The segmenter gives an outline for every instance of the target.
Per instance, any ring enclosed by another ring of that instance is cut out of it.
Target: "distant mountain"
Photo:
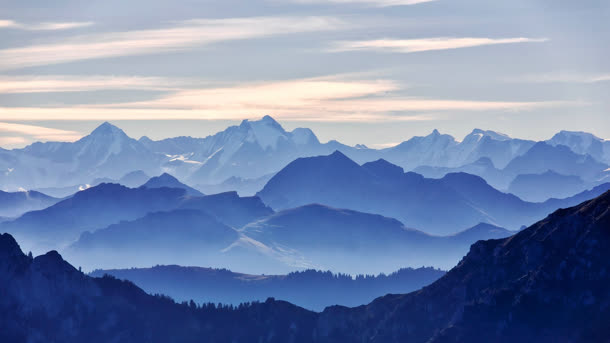
[[[565,198],[574,195],[583,191],[587,188],[587,185],[580,177],[572,175],[562,175],[550,170],[541,174],[526,174],[518,175],[511,183],[508,188],[508,192],[516,195],[525,200],[535,202],[543,202],[550,198]]]
[[[432,284],[409,294],[383,296],[366,305],[353,308],[332,306],[319,313],[310,312],[285,302],[270,299],[265,302],[242,305],[237,308],[190,303],[176,304],[168,298],[150,296],[129,282],[108,277],[92,278],[80,273],[53,251],[33,259],[25,255],[9,234],[0,235],[0,291],[4,295],[0,301],[0,340],[9,342],[44,341],[81,342],[135,341],[166,341],[195,342],[203,340],[219,342],[259,341],[276,342],[380,342],[389,343],[410,341],[421,342],[604,342],[610,335],[606,319],[610,317],[610,292],[606,286],[610,281],[610,235],[610,192],[575,207],[556,211],[545,219],[511,237],[477,242],[459,265]]]
[[[513,178],[520,174],[538,174],[550,169],[565,175],[576,175],[588,181],[588,176],[564,172],[542,161],[538,171],[511,167],[510,173],[497,173],[513,160],[529,151],[537,142],[517,139],[494,131],[475,129],[460,141],[435,129],[429,136],[412,138],[393,147],[377,150],[361,145],[349,146],[333,140],[322,144],[310,129],[300,127],[289,132],[269,115],[259,120],[245,120],[240,124],[205,138],[177,137],[155,141],[145,136],[135,141],[118,128],[108,123],[103,124],[77,142],[69,143],[53,142],[33,144],[23,149],[0,150],[0,184],[3,190],[36,189],[58,197],[65,197],[79,190],[102,183],[119,183],[132,187],[140,186],[144,182],[140,175],[138,180],[120,180],[124,175],[136,171],[149,175],[168,173],[201,190],[206,194],[234,190],[243,195],[250,195],[259,190],[265,177],[275,173],[297,158],[331,154],[336,149],[359,164],[384,159],[409,171],[421,167],[429,168],[417,171],[431,177],[438,177],[451,172],[467,172],[482,176],[496,188],[505,189]],[[587,134],[562,132],[547,143],[559,146],[568,145],[579,154],[589,154],[594,161],[607,161],[607,142]]]
[[[108,123],[104,123],[97,128],[89,135],[73,143],[55,142],[35,143],[22,149],[11,150],[8,154],[13,158],[0,162],[11,172],[3,174],[0,178],[0,182],[7,187],[11,185],[29,189],[47,187],[58,187],[71,186],[75,184],[85,184],[96,178],[102,177],[117,179],[129,172],[136,170],[154,170],[158,168],[162,157],[152,152],[139,142],[127,136],[122,130]]]
[[[213,194],[231,191],[236,191],[241,196],[250,196],[254,195],[264,187],[264,186],[274,174],[272,173],[257,178],[249,179],[233,176],[218,184],[203,184],[195,185],[194,187],[207,194]]]
[[[274,211],[262,202],[260,198],[255,196],[251,197],[241,197],[235,192],[227,192],[201,197],[191,197],[183,200],[179,207],[183,209],[192,209],[203,210],[212,215],[221,222],[235,228],[240,228],[249,223],[274,213]]]
[[[394,219],[376,215],[318,205],[307,205],[302,207],[282,211],[247,225],[241,230],[243,234],[276,250],[291,253],[283,255],[283,261],[297,268],[307,265],[319,268],[346,272],[350,274],[388,272],[406,266],[432,265],[443,268],[451,268],[467,251],[469,246],[478,240],[511,236],[512,232],[487,224],[481,224],[452,236],[442,237],[429,235],[418,230],[406,228],[402,223]]]
[[[489,158],[495,166],[502,168],[514,158],[524,153],[532,147],[535,142],[510,138],[506,135],[492,131],[475,129],[460,142],[450,135],[441,134],[435,129],[430,135],[423,137],[414,137],[394,147],[381,150],[379,156],[408,170],[412,170],[420,166],[443,167],[455,168],[472,163],[482,158]]]
[[[154,212],[132,221],[124,221],[93,232],[83,232],[79,239],[63,252],[66,257],[89,270],[97,266],[132,267],[159,264],[172,264],[224,266],[221,250],[227,247],[238,239],[238,233],[232,228],[216,220],[212,215],[200,210],[189,210],[182,209],[166,212]]]
[[[193,184],[209,184],[220,183],[232,176],[246,178],[257,178],[276,171],[297,157],[313,154],[323,151],[327,151],[310,129],[296,129],[291,132],[285,131],[279,123],[269,116],[265,116],[261,120],[255,121],[244,120],[240,125],[230,127],[225,130],[214,135],[203,138],[180,137],[154,141],[145,138],[139,140],[152,151],[166,155],[173,156],[173,164],[164,166],[167,170],[176,170],[176,175],[189,174],[188,181]]]
[[[446,235],[454,233],[461,228],[468,227],[484,222],[514,230],[540,219],[555,209],[551,205],[526,202],[513,195],[501,192],[488,185],[482,178],[464,173],[449,174],[441,179],[428,179],[414,173],[406,173],[385,161],[378,161],[359,165],[338,151],[330,155],[297,159],[275,175],[257,195],[273,209],[279,210],[317,203],[339,208],[345,208],[363,212],[374,213],[398,219],[408,227],[413,227],[432,234]],[[575,205],[569,202],[563,204]]]
[[[544,173],[550,170],[563,175],[571,175],[578,176],[586,181],[594,181],[602,178],[606,169],[609,169],[607,165],[596,160],[589,155],[580,155],[572,151],[568,147],[561,145],[553,146],[543,142],[539,142],[523,155],[516,158],[509,163],[503,171],[512,175],[527,174],[539,174]]]
[[[141,217],[150,212],[165,210],[177,207],[185,195],[185,190],[173,188],[143,188],[133,189],[115,184],[101,184],[78,193],[43,210],[29,212],[15,220],[0,224],[0,231],[10,232],[23,241],[23,245],[36,253],[51,248],[58,249],[77,239],[82,232],[98,229],[123,220],[131,220]]]
[[[450,173],[466,173],[479,176],[486,180],[488,184],[497,189],[507,189],[509,184],[514,176],[503,173],[502,170],[496,168],[490,158],[486,157],[482,157],[476,161],[459,167],[449,168],[451,167],[443,167],[421,166],[414,169],[413,172],[420,174],[428,178],[441,178]]]
[[[549,144],[554,146],[563,145],[569,147],[573,152],[584,155],[589,155],[597,160],[606,164],[610,164],[610,141],[599,138],[589,133],[584,132],[562,131],[552,137],[551,139],[546,141]]]
[[[254,275],[235,273],[225,269],[218,269],[170,265],[148,268],[136,268],[112,270],[96,270],[89,275],[100,278],[106,274],[133,282],[150,294],[166,294],[179,301],[194,300],[198,303],[219,303],[236,305],[257,300],[262,301],[270,297],[291,302],[296,305],[315,311],[322,311],[325,307],[333,305],[356,306],[371,302],[374,298],[390,293],[404,293],[417,290],[435,281],[445,274],[442,270],[430,268],[402,269],[387,275],[383,274],[375,276],[359,275],[354,278],[350,275],[310,270],[295,272],[284,275]]]
[[[0,217],[17,217],[27,212],[46,208],[60,201],[59,199],[51,197],[39,192],[34,191],[14,192],[6,192],[0,191]]]
[[[107,178],[97,178],[90,182],[85,184],[78,184],[70,186],[41,188],[36,191],[51,195],[55,197],[64,198],[71,196],[75,193],[104,183],[116,183],[131,188],[137,188],[149,180],[149,176],[141,170],[137,170],[126,174],[118,180]]]
[[[177,179],[171,175],[167,173],[163,173],[162,175],[150,179],[140,187],[145,188],[177,188],[186,190],[186,195],[193,196],[203,196],[204,194],[197,190],[181,182]]]
[[[297,159],[275,175],[257,195],[274,209],[279,210],[317,203],[339,208],[345,208],[363,212],[375,213],[398,219],[410,227],[415,227],[434,234],[446,234],[454,232],[458,229],[475,225],[480,222],[493,222],[491,218],[481,211],[465,201],[460,195],[447,187],[440,180],[426,179],[415,173],[403,173],[392,165],[382,160],[365,164],[361,166],[336,150],[332,155]],[[383,169],[387,169],[396,177],[388,178],[383,176]],[[441,207],[445,213],[442,217],[437,214]]]

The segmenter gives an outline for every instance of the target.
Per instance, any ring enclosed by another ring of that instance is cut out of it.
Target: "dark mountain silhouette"
[[[325,307],[333,305],[356,306],[367,303],[380,296],[390,293],[404,293],[414,291],[435,281],[445,273],[441,270],[430,268],[402,269],[387,275],[358,275],[353,278],[349,275],[311,270],[290,273],[285,275],[251,275],[232,272],[228,270],[196,267],[183,267],[174,265],[112,270],[95,270],[89,275],[99,277],[106,274],[133,282],[150,294],[166,294],[179,301],[187,301],[192,299],[199,303],[218,303],[238,305],[245,302],[262,301],[270,297],[287,301],[314,311],[322,311]]]
[[[526,202],[511,194],[503,193],[488,185],[486,181],[480,177],[464,173],[456,173],[448,174],[441,179],[428,179],[414,173],[401,173],[401,169],[383,160],[367,163],[360,166],[338,151],[330,155],[297,159],[276,174],[258,194],[265,203],[278,210],[314,203],[378,214],[398,219],[407,226],[416,228],[429,233],[445,235],[454,233],[460,228],[471,227],[481,222],[485,222],[514,230],[539,220],[557,208],[578,204],[568,199],[562,202],[549,201],[542,204]]]
[[[0,216],[5,217],[17,217],[27,212],[47,208],[61,200],[36,191],[12,192],[8,192],[0,191]]]
[[[524,341],[547,342],[605,342],[610,335],[610,331],[604,319],[610,315],[610,308],[606,305],[610,300],[610,293],[605,285],[610,281],[608,253],[610,246],[610,191],[597,198],[575,207],[559,210],[534,225],[511,237],[498,240],[481,241],[473,245],[464,260],[438,281],[420,291],[405,295],[389,295],[376,300],[368,305],[353,309],[337,307],[325,311],[319,321],[326,327],[323,334],[343,342],[361,341],[382,342],[414,341],[443,342],[505,342]]]
[[[98,343],[115,341],[126,342],[183,342],[192,343],[204,341],[224,342],[239,341],[248,342],[263,339],[268,342],[311,342],[311,329],[315,324],[316,314],[282,301],[270,299],[263,303],[250,303],[235,307],[210,304],[199,306],[193,302],[180,304],[165,296],[151,296],[130,282],[118,280],[112,277],[92,278],[82,273],[63,260],[55,250],[35,258],[26,257],[10,234],[1,234],[0,240],[0,341],[13,343],[38,342],[89,342]]]
[[[177,179],[168,173],[164,173],[157,177],[150,178],[150,179],[140,187],[147,188],[177,188],[186,190],[186,195],[193,196],[203,196],[204,194],[197,190],[181,182]]]
[[[610,191],[599,197],[575,207],[559,210],[539,222],[509,238],[476,242],[461,263],[437,281],[419,291],[401,295],[386,295],[367,305],[354,308],[335,306],[317,314],[280,301],[274,300],[231,308],[190,304],[177,305],[167,298],[149,296],[132,284],[109,277],[91,278],[77,271],[54,252],[32,259],[23,254],[14,239],[8,233],[0,236],[0,338],[6,342],[45,341],[77,342],[140,341],[167,341],[194,342],[203,340],[219,342],[358,342],[508,342],[523,341],[546,342],[604,342],[610,335],[607,319],[610,315],[609,266],[610,256]]]

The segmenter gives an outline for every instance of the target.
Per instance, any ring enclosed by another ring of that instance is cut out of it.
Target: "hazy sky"
[[[0,1],[0,147],[19,147],[36,140],[75,140],[108,119],[134,137],[206,136],[242,120],[271,115],[287,128],[311,127],[323,142],[334,138],[348,144],[362,143],[374,147],[391,145],[415,135],[425,135],[435,128],[460,138],[476,127],[500,131],[519,138],[546,139],[561,129],[586,131],[610,139],[610,2],[606,0],[437,0],[226,0],[220,1],[96,0],[12,1]]]

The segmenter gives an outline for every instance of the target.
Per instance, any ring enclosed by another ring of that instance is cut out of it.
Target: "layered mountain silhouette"
[[[351,274],[383,272],[388,273],[406,265],[411,266],[432,265],[444,268],[451,268],[465,254],[472,243],[480,239],[500,238],[510,236],[513,232],[487,224],[481,224],[452,236],[433,236],[414,229],[407,228],[397,220],[377,215],[318,205],[308,205],[283,211],[246,225],[241,231],[244,235],[277,250],[292,253],[283,257],[284,261],[291,263],[296,267],[303,263],[320,268],[341,271]]]
[[[166,294],[179,301],[188,301],[192,299],[199,303],[219,303],[237,305],[253,301],[264,301],[270,297],[291,302],[296,305],[315,311],[322,311],[325,307],[333,305],[356,306],[367,303],[380,296],[390,293],[404,293],[417,290],[435,281],[446,273],[434,268],[401,269],[387,275],[359,275],[355,277],[345,274],[309,270],[280,275],[253,275],[232,272],[228,270],[196,267],[185,267],[174,265],[138,268],[107,270],[95,270],[90,275],[96,277],[101,277],[107,274],[122,279],[131,281],[150,294]]]
[[[167,173],[163,173],[162,175],[150,179],[140,187],[145,188],[177,188],[186,190],[186,195],[193,196],[203,196],[204,194],[197,190],[181,182],[177,179],[171,175]]]
[[[85,188],[103,183],[118,183],[131,187],[140,186],[146,179],[122,180],[124,175],[138,171],[146,175],[157,175],[168,173],[208,194],[227,191],[237,191],[243,195],[251,195],[260,190],[267,178],[297,158],[331,154],[336,149],[360,164],[383,159],[408,170],[414,170],[429,177],[441,177],[448,173],[457,172],[473,173],[484,178],[495,188],[506,190],[513,179],[520,174],[541,174],[549,170],[564,175],[581,177],[590,189],[603,178],[610,180],[608,169],[608,142],[586,133],[562,131],[545,143],[516,139],[494,131],[475,129],[460,141],[436,130],[424,137],[414,137],[393,147],[377,150],[361,145],[349,146],[333,140],[322,144],[310,129],[303,128],[287,131],[269,115],[259,120],[244,120],[240,125],[232,126],[221,132],[204,138],[178,137],[155,141],[145,137],[136,140],[129,137],[121,130],[109,123],[104,123],[79,141],[71,143],[56,142],[36,143],[22,149],[0,150],[0,183],[5,191],[13,191],[21,189],[36,190],[57,197],[65,197]],[[535,153],[548,144],[551,160],[541,159]],[[518,157],[524,158],[513,162]]]
[[[79,237],[82,232],[98,229],[123,220],[133,220],[153,211],[159,211],[177,207],[185,195],[185,190],[174,188],[140,188],[134,189],[115,184],[101,184],[78,193],[43,210],[29,212],[12,221],[1,223],[0,230],[10,232],[23,241],[28,250],[36,252],[46,249],[59,249]]]
[[[337,150],[332,155],[297,159],[276,174],[258,194],[265,203],[278,210],[315,203],[341,208],[346,208],[364,212],[376,213],[395,218],[407,225],[434,234],[449,234],[457,232],[461,228],[471,227],[481,222],[485,222],[510,229],[516,229],[540,219],[550,212],[558,208],[553,206],[569,206],[577,204],[569,200],[562,202],[528,203],[513,195],[500,192],[487,184],[482,178],[470,174],[458,173],[449,174],[441,179],[429,179],[411,172],[404,173],[401,168],[382,160],[359,165]],[[607,184],[596,191],[602,192],[604,187],[610,186]]]
[[[197,265],[224,266],[223,261],[228,263],[227,258],[223,258],[222,250],[237,240],[239,235],[236,230],[220,222],[210,214],[200,210],[179,209],[167,212],[154,212],[133,221],[124,221],[93,232],[84,232],[77,241],[64,251],[68,259],[78,261],[79,265],[91,269],[98,265],[127,267],[148,266],[161,263],[172,264]]]
[[[573,175],[562,175],[550,170],[541,174],[522,174],[517,176],[510,184],[507,191],[514,194],[527,201],[542,202],[550,198],[565,198],[581,192],[587,188],[587,184],[580,177]]]
[[[480,239],[507,237],[513,232],[487,224],[481,224],[451,236],[432,236],[417,230],[407,228],[397,220],[377,215],[317,205],[309,205],[274,213],[257,198],[239,198],[234,192],[186,200],[176,210],[150,213],[139,219],[117,223],[102,229],[84,233],[63,252],[70,261],[89,270],[100,268],[146,267],[155,264],[201,265],[227,268],[254,273],[285,273],[296,269],[317,268],[356,274],[389,273],[405,266],[431,265],[446,269],[452,267],[465,254],[472,243]]]
[[[610,335],[606,320],[610,315],[610,293],[606,285],[610,282],[609,263],[610,191],[599,197],[572,208],[558,210],[543,220],[511,237],[477,242],[458,265],[437,281],[419,291],[407,294],[384,296],[367,305],[354,308],[335,306],[318,313],[310,312],[285,302],[272,300],[236,307],[198,306],[193,303],[176,304],[166,298],[149,296],[132,284],[109,277],[91,278],[77,271],[53,251],[33,259],[25,255],[9,234],[0,235],[0,286],[3,296],[0,302],[0,339],[12,342],[39,341],[82,342],[171,340],[185,342],[207,340],[219,342],[251,341],[290,342],[488,342],[534,341],[539,342],[604,342]]]
[[[59,199],[51,197],[39,192],[34,191],[12,192],[8,192],[0,191],[0,217],[17,217],[27,212],[37,210],[43,209],[56,203],[61,200]]]

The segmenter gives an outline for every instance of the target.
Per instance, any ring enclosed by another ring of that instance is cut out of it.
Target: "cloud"
[[[17,136],[0,136],[0,146],[4,147],[8,146],[25,145],[28,141],[25,137]]]
[[[308,4],[326,4],[330,3],[341,4],[353,4],[370,6],[377,7],[388,7],[395,6],[414,5],[424,3],[432,2],[438,0],[291,0],[295,3]]]
[[[0,94],[29,93],[54,92],[73,92],[103,90],[170,90],[189,85],[194,85],[201,84],[192,80],[155,77],[121,76],[111,76],[63,75],[41,76],[29,75],[27,76],[0,76]]]
[[[75,141],[82,137],[82,134],[72,131],[50,128],[39,126],[14,123],[4,122],[0,122],[0,133],[7,133],[13,136],[8,137],[0,137],[8,144],[19,144],[24,143],[33,139],[48,141]]]
[[[77,28],[86,27],[90,26],[94,24],[93,22],[46,22],[31,24],[27,24],[21,23],[11,20],[0,20],[0,29],[4,28],[13,29],[18,29],[32,31],[51,31],[72,29]]]
[[[504,38],[500,39],[488,38],[480,38],[466,37],[462,38],[442,37],[434,38],[410,39],[386,39],[372,40],[350,41],[337,42],[334,47],[329,50],[333,52],[358,51],[372,51],[402,53],[410,53],[428,51],[456,49],[492,45],[540,42],[545,42],[549,39],[543,38]]]
[[[568,72],[556,72],[552,73],[540,74],[522,75],[506,79],[509,82],[543,83],[578,83],[589,84],[610,81],[610,73],[604,73],[592,74]]]
[[[339,76],[250,83],[198,89],[186,89],[167,93],[157,98],[146,101],[107,104],[103,105],[80,105],[68,107],[0,107],[0,120],[178,120],[182,119],[199,120],[236,120],[260,117],[266,113],[283,120],[342,122],[409,121],[434,120],[439,112],[510,111],[524,111],[549,107],[583,105],[569,102],[547,101],[520,102],[516,101],[481,101],[450,99],[412,98],[403,95],[404,87],[392,80],[370,80],[346,79]]]
[[[92,59],[134,55],[150,54],[190,49],[218,42],[236,40],[257,38],[274,35],[301,33],[336,29],[344,26],[343,22],[331,17],[251,17],[243,18],[192,20],[175,23],[168,28],[92,34],[78,36],[48,44],[36,45],[0,50],[0,70],[4,70]]]

